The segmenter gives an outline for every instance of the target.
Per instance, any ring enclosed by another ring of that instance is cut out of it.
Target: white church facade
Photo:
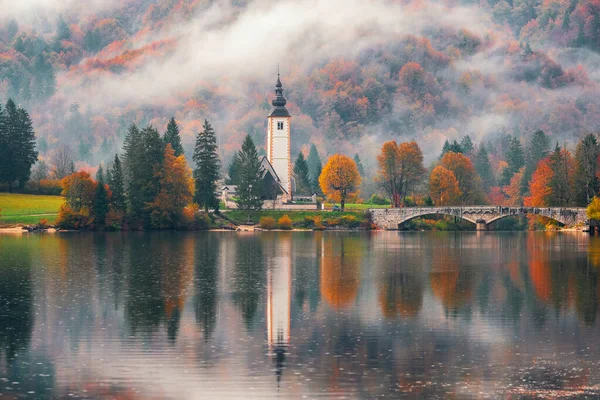
[[[285,106],[287,102],[283,94],[282,84],[278,75],[275,92],[276,96],[272,103],[273,107],[268,116],[267,141],[266,146],[267,158],[280,179],[280,183],[285,192],[286,201],[292,201],[295,187],[293,183],[291,159],[291,116]]]

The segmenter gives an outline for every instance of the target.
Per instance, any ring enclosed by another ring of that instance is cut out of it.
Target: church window
[[[277,129],[279,130],[283,130],[284,128],[284,123],[282,122],[277,122]]]

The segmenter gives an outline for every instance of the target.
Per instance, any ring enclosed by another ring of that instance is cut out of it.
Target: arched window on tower
[[[282,122],[277,122],[277,129],[279,130],[283,130],[284,128],[284,123]]]

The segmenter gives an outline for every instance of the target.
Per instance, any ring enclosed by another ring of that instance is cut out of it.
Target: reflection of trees
[[[219,253],[220,244],[218,235],[210,233],[197,238],[195,265],[195,293],[194,304],[196,320],[198,324],[203,326],[206,338],[210,337],[215,327],[216,323],[217,289],[217,264]]]
[[[460,245],[457,247],[446,247],[443,249],[435,249],[432,256],[433,260],[432,270],[429,275],[430,286],[434,295],[440,300],[446,311],[458,312],[462,308],[468,305],[473,295],[473,287],[475,282],[474,271],[469,269],[462,263],[461,256],[461,249]]]
[[[265,262],[260,241],[260,237],[256,235],[250,236],[241,236],[237,237],[237,249],[232,288],[233,288],[232,298],[234,302],[239,308],[246,324],[248,328],[253,321],[265,283]]]
[[[294,234],[294,248],[303,250],[301,251],[293,251],[294,295],[298,307],[302,308],[307,301],[310,309],[313,313],[316,309],[320,300],[319,279],[321,245],[322,232],[311,232],[306,234]]]
[[[456,311],[467,304],[470,300],[472,295],[472,283],[471,273],[464,271],[435,271],[430,273],[430,284],[434,295],[440,299],[443,305],[446,310]]]
[[[600,281],[597,270],[582,266],[575,267],[573,272],[575,275],[575,304],[578,315],[581,321],[590,326],[594,324],[596,320],[599,302],[598,299],[598,285]]]
[[[144,332],[153,330],[157,328],[164,316],[164,305],[161,293],[162,278],[161,267],[162,262],[160,256],[162,252],[170,255],[170,249],[168,241],[152,240],[152,236],[147,234],[131,237],[131,246],[129,264],[129,294],[127,300],[126,315],[131,328],[134,334],[140,331]]]
[[[421,280],[417,275],[406,273],[391,274],[380,284],[379,293],[379,300],[383,315],[387,317],[392,317],[399,315],[406,317],[417,315],[421,309],[423,298],[423,285]]]
[[[14,251],[8,247],[3,249],[4,254],[10,254],[10,259],[4,259],[0,256],[0,352],[5,351],[6,360],[11,360],[18,351],[28,347],[33,327],[31,261],[27,249],[23,243],[15,241],[21,251]]]
[[[194,241],[192,237],[186,234],[178,233],[174,234],[170,233],[167,242],[169,245],[169,250],[163,249],[159,255],[161,259],[161,265],[165,315],[167,323],[167,333],[169,341],[174,342],[178,333],[180,322],[184,307],[187,293],[186,288],[188,284],[192,279],[193,273]],[[166,241],[161,236],[161,243]]]
[[[359,268],[361,257],[361,245],[359,237],[349,236],[336,236],[326,236],[324,246],[324,257],[322,261],[321,282],[321,292],[322,296],[332,308],[339,309],[345,308],[351,305],[355,299],[357,294],[359,282]]]
[[[547,304],[552,304],[558,310],[565,306],[567,302],[568,294],[569,271],[574,267],[573,260],[566,259],[565,254],[558,253],[558,257],[554,257],[554,251],[551,247],[544,246],[545,240],[540,243],[536,242],[536,236],[530,235],[527,241],[529,264],[529,276],[536,295],[542,301]]]

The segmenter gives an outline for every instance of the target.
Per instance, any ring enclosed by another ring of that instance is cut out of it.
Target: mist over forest
[[[227,163],[248,133],[259,147],[264,147],[268,112],[279,65],[292,121],[292,156],[316,143],[322,158],[337,151],[351,155],[358,153],[371,170],[384,140],[418,140],[428,162],[438,157],[445,141],[470,135],[475,143],[489,143],[491,164],[502,162],[506,135],[515,135],[525,143],[537,129],[543,130],[553,141],[571,148],[587,133],[596,133],[600,124],[600,4],[599,0],[427,1],[358,0],[334,1],[302,0],[211,1],[191,0],[152,1],[138,0],[81,2],[41,0],[13,2],[0,1],[0,104],[12,97],[19,106],[29,109],[34,124],[41,161],[68,145],[73,151],[79,168],[92,168],[119,153],[129,124],[152,125],[163,133],[171,116],[179,123],[186,153],[191,153],[194,137],[208,118],[217,132],[221,155]]]

